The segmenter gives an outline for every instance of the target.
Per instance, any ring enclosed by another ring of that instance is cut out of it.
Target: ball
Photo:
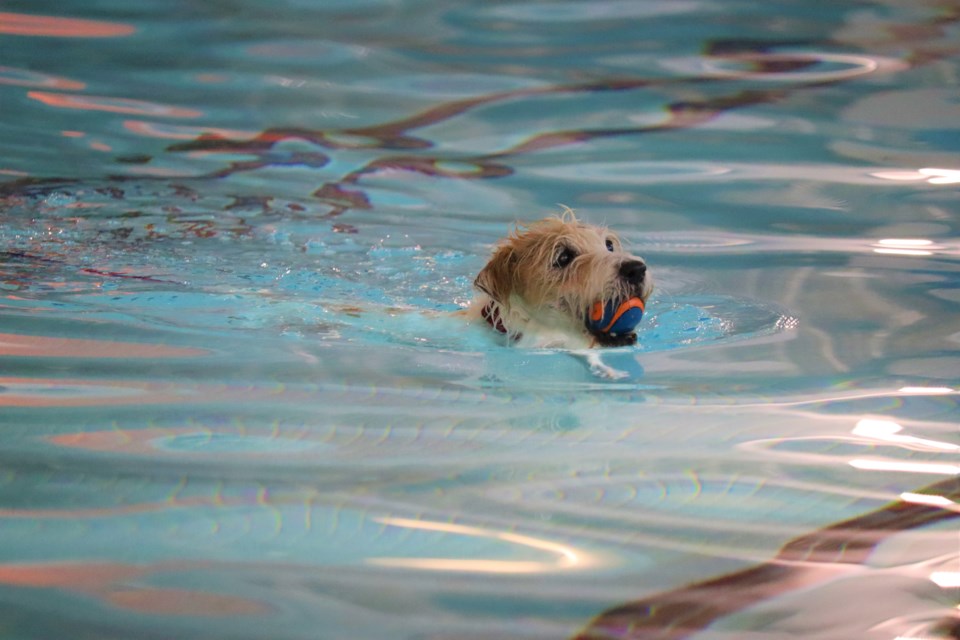
[[[641,320],[644,312],[644,302],[639,298],[634,297],[619,303],[611,300],[604,303],[597,301],[591,308],[587,323],[589,329],[595,332],[616,335],[626,334],[634,330]]]

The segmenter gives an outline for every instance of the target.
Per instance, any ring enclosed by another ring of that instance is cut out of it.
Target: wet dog
[[[580,222],[568,208],[562,216],[551,217],[518,227],[495,247],[492,257],[475,279],[474,285],[478,292],[466,313],[474,321],[488,323],[492,329],[506,335],[516,346],[574,349],[633,345],[638,340],[634,331],[616,335],[597,330],[588,321],[593,305],[639,298],[645,303],[654,288],[644,260],[625,251],[617,235],[604,228]]]

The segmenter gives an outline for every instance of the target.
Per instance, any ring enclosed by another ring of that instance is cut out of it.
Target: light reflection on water
[[[23,5],[0,15],[3,61],[0,177],[0,637],[247,637],[454,638],[838,638],[955,637],[957,477],[957,175],[957,11],[948,5],[901,7],[854,4],[721,7],[711,2],[465,5],[371,2],[217,6],[65,4],[49,14]],[[603,381],[568,352],[516,350],[449,315],[469,301],[473,276],[511,223],[555,211],[559,202],[615,229],[656,271],[658,289],[648,305],[638,347],[603,354],[628,379]]]

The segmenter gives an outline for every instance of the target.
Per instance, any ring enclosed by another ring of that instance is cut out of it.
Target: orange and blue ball
[[[621,335],[632,332],[641,321],[644,311],[644,301],[635,297],[621,302],[611,301],[604,303],[598,301],[591,307],[587,322],[588,329],[596,333],[602,333],[616,335]]]

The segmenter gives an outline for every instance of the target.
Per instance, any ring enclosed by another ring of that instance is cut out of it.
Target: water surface
[[[958,271],[960,8],[959,4],[654,2],[342,2],[7,2],[0,16],[0,289],[0,638],[324,638],[437,640],[671,638],[956,638],[958,471]],[[615,229],[657,277],[637,345],[604,354],[627,378],[602,380],[568,352],[511,349],[497,335],[448,316],[469,302],[473,277],[512,224],[558,211],[560,203]]]

